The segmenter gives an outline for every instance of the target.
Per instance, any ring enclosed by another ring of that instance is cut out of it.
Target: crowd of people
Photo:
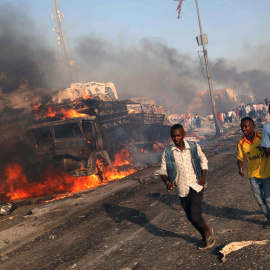
[[[223,112],[218,111],[217,115],[218,121],[220,126],[221,126],[226,123],[231,123],[240,121],[242,118],[247,117],[247,116],[252,118],[253,119],[259,118],[261,119],[265,119],[269,121],[269,102],[267,98],[266,98],[264,102],[265,103],[251,103],[244,105],[240,105],[234,110],[226,110]],[[208,117],[208,121],[213,122],[214,120],[213,114],[209,114]]]
[[[270,123],[269,110],[269,106],[270,104],[267,98],[263,102],[257,103],[242,104],[233,110],[231,109],[222,111],[218,111],[217,116],[219,125],[222,126],[227,123],[231,123],[238,122],[243,118],[248,116],[254,119],[258,119],[265,120]],[[172,123],[179,123],[183,125],[186,130],[191,131],[197,128],[197,129],[202,127],[202,122],[206,122],[210,123],[214,126],[214,117],[211,112],[207,117],[203,117],[196,113],[193,115],[187,112],[181,116],[170,119]]]

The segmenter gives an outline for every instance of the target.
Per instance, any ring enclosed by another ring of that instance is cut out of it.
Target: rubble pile
[[[105,101],[109,101],[116,100],[119,98],[118,97],[114,83],[110,82],[106,83],[90,82],[85,83],[81,82],[82,83],[71,83],[71,84],[70,88],[67,88],[58,92],[52,99],[53,103],[60,103],[67,100],[72,101],[73,101],[79,98],[94,98],[98,96],[101,99]]]
[[[154,114],[159,115],[157,114],[164,115],[164,117],[163,124],[166,125],[172,125],[172,124],[169,119],[167,114],[163,106],[160,106],[148,104],[142,104],[143,112],[149,114]]]

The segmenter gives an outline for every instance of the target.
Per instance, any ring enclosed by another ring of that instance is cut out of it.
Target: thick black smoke
[[[3,93],[7,93],[17,89],[20,84],[27,83],[30,88],[44,87],[48,88],[53,87],[53,83],[55,83],[55,62],[54,51],[46,42],[46,38],[41,34],[45,32],[38,29],[36,20],[28,16],[29,12],[27,9],[22,6],[15,6],[3,4],[0,7],[0,72],[4,73],[7,75],[1,78],[0,84]]]
[[[180,113],[185,111],[196,92],[207,89],[207,81],[202,85],[202,77],[200,63],[198,58],[180,52],[176,49],[161,42],[144,38],[137,44],[132,45],[117,44],[110,40],[93,36],[82,37],[76,42],[77,46],[73,48],[76,62],[81,68],[78,81],[115,82],[120,99],[142,96],[148,96],[156,101],[157,105],[163,105],[172,113]],[[11,125],[12,119],[7,117],[17,113],[21,116],[27,107],[27,112],[31,113],[30,104],[37,99],[43,104],[49,101],[53,93],[49,88],[59,88],[62,81],[57,70],[55,58],[56,42],[52,44],[47,41],[44,31],[38,24],[38,19],[30,16],[31,7],[17,6],[10,4],[1,4],[0,9],[0,91],[1,95],[0,104],[0,117]],[[269,71],[261,66],[261,68],[246,68],[239,63],[237,67],[224,59],[211,60],[210,66],[214,89],[235,87],[244,91],[252,92],[258,97],[264,97],[269,95]],[[263,59],[269,59],[269,50],[265,50]],[[1,122],[1,127],[6,132],[7,128]],[[48,15],[48,30],[51,22]],[[67,38],[72,39],[68,34],[67,28]],[[252,67],[252,63],[248,66]]]
[[[82,69],[81,75],[83,81],[92,80],[105,82],[110,81],[114,82],[118,91],[120,98],[126,98],[138,96],[148,96],[156,101],[158,105],[163,105],[172,113],[184,112],[197,91],[208,89],[207,79],[202,86],[202,74],[199,59],[179,52],[176,49],[162,43],[147,39],[143,39],[139,44],[132,46],[126,46],[116,45],[112,42],[108,40],[104,40],[93,37],[86,37],[79,40],[78,45],[75,49]],[[228,88],[236,88],[240,94],[254,95],[256,101],[262,101],[263,98],[269,96],[270,75],[268,71],[261,69],[251,68],[247,69],[243,61],[239,60],[236,66],[221,58],[210,62],[211,75],[213,79],[213,85],[214,89]],[[267,51],[264,56],[267,58]],[[252,63],[248,66],[252,67]]]
[[[200,79],[199,66],[198,61],[185,54],[180,54],[177,50],[162,43],[147,39],[143,39],[138,45],[130,46],[117,46],[108,40],[103,40],[92,37],[87,37],[80,40],[77,47],[75,48],[81,67],[83,80],[91,80],[105,82],[110,81],[114,82],[118,91],[120,98],[126,98],[142,96],[148,96],[153,99],[160,105],[171,105],[176,113],[185,110],[188,104],[194,96],[194,93],[200,90],[198,83]]]
[[[269,72],[259,69],[255,69],[247,70],[243,69],[240,71],[234,66],[230,65],[225,59],[218,59],[212,63],[212,75],[214,79],[218,85],[224,85],[224,87],[233,86],[240,89],[244,92],[249,93],[253,93],[255,98],[258,98],[258,101],[263,101],[262,98],[269,97],[270,91],[270,76]]]
[[[0,92],[1,96],[0,101],[0,140],[13,138],[22,137],[26,127],[33,119],[31,110],[34,102],[38,102],[42,103],[50,100],[53,91],[48,89],[56,86],[57,70],[55,64],[54,50],[46,42],[43,31],[38,27],[38,20],[28,16],[30,8],[22,4],[19,6],[14,6],[10,4],[0,4]]]

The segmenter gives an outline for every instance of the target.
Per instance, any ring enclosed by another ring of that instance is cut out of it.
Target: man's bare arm
[[[202,170],[202,176],[198,179],[198,183],[203,186],[205,185],[206,181],[206,170]]]
[[[166,175],[161,175],[161,178],[164,183],[166,186],[168,190],[172,190],[174,187],[174,182],[169,182],[168,176]]]
[[[243,161],[238,159],[237,162],[237,164],[239,169],[239,173],[243,178],[245,174],[245,172],[244,174]]]
[[[269,156],[270,156],[270,148],[268,147],[263,147],[263,149],[266,155]]]

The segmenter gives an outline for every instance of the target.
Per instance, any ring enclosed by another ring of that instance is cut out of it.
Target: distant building
[[[214,90],[214,96],[216,108],[217,112],[235,108],[238,105],[237,100],[236,90],[234,89],[229,89],[228,88],[224,89]],[[191,113],[198,113],[205,116],[209,114],[211,112],[212,114],[212,107],[209,90],[206,90],[198,92],[189,105],[187,111]]]

